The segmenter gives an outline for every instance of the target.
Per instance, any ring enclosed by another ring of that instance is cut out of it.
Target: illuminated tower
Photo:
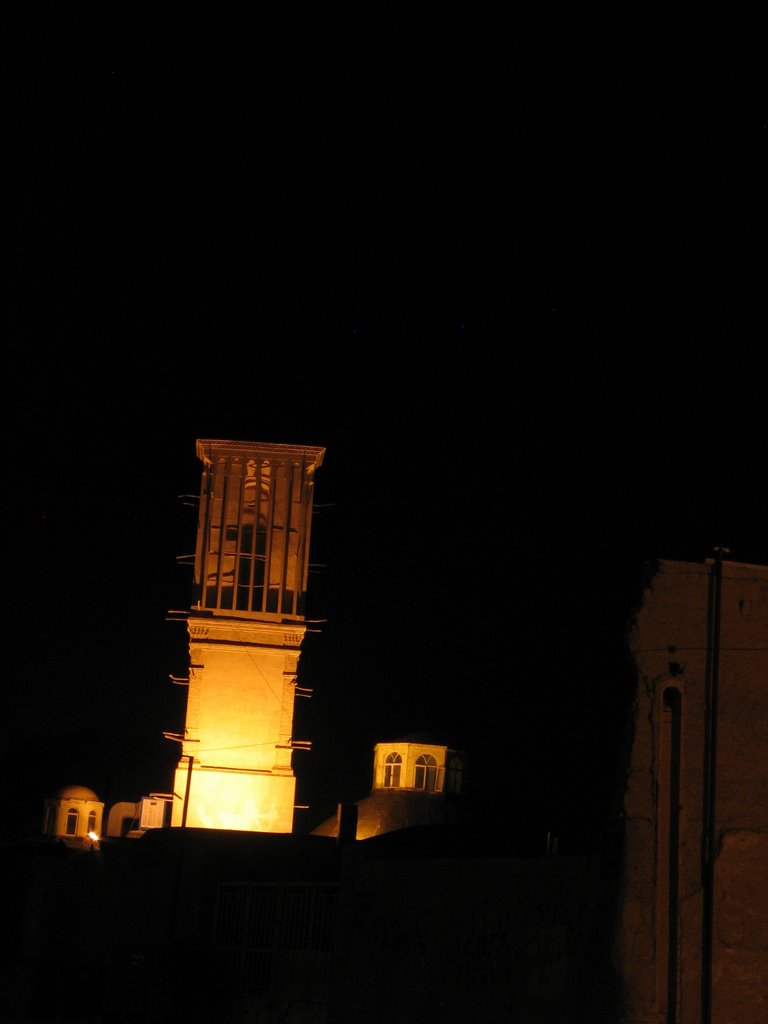
[[[270,832],[292,831],[296,783],[291,764],[292,750],[303,745],[293,739],[293,717],[297,667],[305,630],[304,619],[314,475],[323,460],[324,448],[217,440],[197,440],[197,452],[203,467],[195,562],[195,585],[189,618],[190,658],[188,699],[181,757],[175,775],[172,825]]]

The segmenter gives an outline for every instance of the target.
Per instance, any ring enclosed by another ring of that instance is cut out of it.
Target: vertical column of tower
[[[280,720],[280,741],[276,751],[275,770],[281,772],[290,772],[293,735],[293,721],[296,681],[299,656],[286,651],[284,658],[282,689],[282,700]],[[301,644],[302,634],[298,632],[284,634],[286,642]]]
[[[291,762],[292,749],[299,744],[292,735],[296,673],[305,629],[303,621],[307,579],[314,475],[324,456],[323,448],[201,439],[196,447],[203,464],[193,600],[189,618],[191,666],[187,716],[181,758],[176,774],[173,825],[282,832],[292,830],[295,784]]]

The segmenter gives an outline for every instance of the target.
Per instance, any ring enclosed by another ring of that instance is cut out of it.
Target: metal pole
[[[716,824],[717,731],[723,554],[730,553],[728,548],[719,546],[715,548],[716,555],[713,570],[709,613],[708,674],[706,690],[705,721],[704,803],[703,812],[702,875],[703,910],[702,927],[702,965],[701,1016],[702,1024],[711,1024],[712,1018],[713,933],[714,923],[714,876]]]
[[[185,829],[186,825],[191,787],[191,781],[194,756],[192,755],[186,755],[188,760],[188,770],[183,807],[181,827]]]

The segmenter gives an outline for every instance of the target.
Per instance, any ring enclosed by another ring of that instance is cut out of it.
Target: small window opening
[[[415,788],[432,792],[436,789],[437,773],[437,764],[436,759],[431,755],[423,754],[419,756],[416,762],[414,785]]]
[[[460,758],[456,757],[452,757],[449,761],[446,782],[446,789],[448,793],[459,794],[462,792],[463,784],[463,764]]]
[[[384,784],[385,788],[394,788],[400,786],[400,780],[402,759],[400,754],[396,753],[392,753],[387,756],[385,763],[384,778]]]

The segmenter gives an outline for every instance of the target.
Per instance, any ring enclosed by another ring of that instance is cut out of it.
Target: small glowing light
[[[98,841],[100,837],[99,837],[98,833],[94,832],[95,831],[90,831],[88,834],[88,838],[89,838],[94,842]]]

